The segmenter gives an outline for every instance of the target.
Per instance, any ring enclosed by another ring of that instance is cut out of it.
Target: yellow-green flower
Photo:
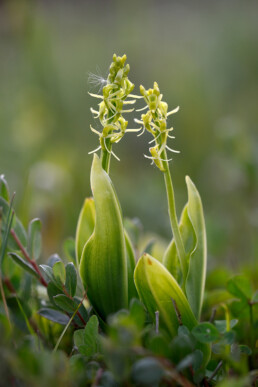
[[[134,84],[128,79],[128,75],[130,68],[129,64],[124,65],[127,58],[125,54],[121,57],[114,54],[113,57],[113,61],[110,66],[108,77],[102,90],[102,95],[88,93],[92,96],[101,100],[98,110],[91,108],[91,112],[94,114],[94,118],[98,118],[102,127],[103,127],[102,132],[98,131],[91,126],[91,130],[99,136],[100,146],[91,152],[89,153],[93,153],[100,149],[103,151],[113,155],[119,160],[112,150],[112,144],[119,142],[126,132],[132,132],[140,130],[138,129],[127,129],[128,122],[123,118],[122,114],[131,112],[135,109],[126,109],[124,105],[132,105],[135,103],[135,98],[140,98],[131,94],[134,88]],[[127,97],[133,97],[134,99],[127,99]]]
[[[170,148],[167,144],[167,138],[175,138],[169,134],[174,128],[167,128],[167,117],[179,111],[179,106],[173,110],[168,112],[168,106],[166,102],[162,101],[163,96],[160,92],[157,82],[154,82],[153,89],[146,90],[141,84],[140,91],[147,105],[143,108],[138,110],[139,111],[147,109],[147,113],[141,115],[141,120],[135,119],[135,121],[143,126],[143,133],[145,129],[152,134],[152,136],[155,138],[148,143],[155,143],[155,145],[149,148],[151,156],[143,155],[147,158],[151,159],[157,166],[161,171],[164,171],[163,161],[171,161],[166,158],[166,150],[171,151],[169,152],[179,153],[179,151]]]

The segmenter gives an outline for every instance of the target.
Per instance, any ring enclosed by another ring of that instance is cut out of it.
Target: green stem
[[[106,145],[107,149],[102,149],[101,156],[102,168],[109,174],[110,165],[111,151],[112,145],[110,141],[110,139],[106,139]]]
[[[101,157],[102,167],[109,175],[110,163],[111,154],[112,146],[111,140],[110,138],[106,138],[104,139],[105,143],[105,147],[102,147]],[[111,110],[110,109],[107,116],[107,120],[108,124],[112,124],[112,123],[114,119],[114,112]],[[115,102],[114,100],[114,104],[115,106]]]
[[[169,214],[172,232],[176,247],[177,252],[179,259],[183,277],[183,281],[182,288],[185,293],[185,284],[187,273],[187,268],[186,255],[184,246],[179,228],[178,221],[176,213],[176,209],[174,193],[173,185],[169,167],[168,161],[163,161],[164,173],[164,177],[166,188]],[[162,160],[167,160],[166,150],[164,150],[161,155]]]

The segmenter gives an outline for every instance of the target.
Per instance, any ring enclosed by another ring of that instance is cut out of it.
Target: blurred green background
[[[174,156],[171,165],[179,214],[187,198],[184,177],[187,173],[196,184],[202,196],[205,212],[208,234],[209,269],[223,263],[237,271],[240,265],[247,263],[254,265],[258,254],[258,154],[257,150],[258,140],[258,44],[257,1],[119,1],[0,1],[0,172],[6,176],[12,191],[16,191],[16,211],[26,224],[31,217],[40,217],[43,221],[46,254],[60,250],[62,239],[74,235],[78,213],[85,197],[90,195],[89,175],[92,156],[87,153],[98,146],[98,138],[90,132],[89,125],[96,125],[89,109],[97,106],[97,101],[88,95],[88,91],[98,92],[98,88],[87,82],[89,73],[96,73],[106,77],[113,53],[120,55],[126,53],[131,67],[129,78],[136,86],[137,94],[140,83],[149,88],[157,81],[170,108],[180,105],[180,111],[169,120],[176,136],[169,146],[182,152]],[[122,162],[112,160],[111,173],[125,216],[140,217],[144,230],[157,233],[165,239],[171,238],[162,173],[142,156],[148,152],[148,133],[138,139],[134,134],[127,134],[114,150]]]

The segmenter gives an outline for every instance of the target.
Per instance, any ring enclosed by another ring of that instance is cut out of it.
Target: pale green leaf
[[[188,192],[188,199],[187,208],[188,216],[192,224],[194,231],[196,240],[194,248],[190,255],[189,262],[188,272],[186,280],[186,295],[195,317],[199,320],[203,301],[206,275],[207,255],[207,248],[205,223],[204,219],[202,203],[200,196],[195,186],[189,177],[187,175],[186,181]]]
[[[155,320],[155,312],[159,310],[159,318],[160,328],[164,329],[173,337],[177,335],[178,328],[181,323],[191,330],[197,325],[197,321],[186,298],[186,297],[175,279],[163,265],[154,258],[147,254],[144,254],[137,263],[134,275],[136,287],[140,297],[147,309],[154,322]],[[206,363],[210,356],[210,350],[209,346],[201,344],[199,348],[204,354],[204,363]]]
[[[126,249],[127,265],[128,285],[128,301],[129,303],[132,298],[138,298],[138,294],[134,283],[133,277],[135,266],[135,261],[134,250],[131,242],[129,236],[125,230],[125,241]]]
[[[121,210],[114,188],[110,179],[106,172],[102,169],[101,162],[95,153],[93,161],[91,173],[91,184],[96,210],[96,222],[93,234],[85,245],[80,263],[80,275],[90,301],[96,311],[104,321],[109,314],[110,314],[128,306],[128,298],[127,267],[125,241]]]
[[[176,303],[180,316],[182,324],[186,326],[191,330],[197,323],[186,297],[175,279],[163,265],[154,258],[147,254],[144,254],[139,260],[136,266],[134,277],[137,290],[142,300],[154,321],[155,317],[155,312],[159,310],[160,326],[166,329],[172,337],[176,335],[179,324],[179,320],[175,308]],[[175,305],[173,302],[174,299]]]
[[[94,229],[95,223],[95,218],[96,214],[94,200],[91,198],[86,198],[84,202],[83,206],[80,212],[76,230],[76,236],[75,240],[76,254],[77,265],[79,265],[84,247],[86,243],[92,234]]]

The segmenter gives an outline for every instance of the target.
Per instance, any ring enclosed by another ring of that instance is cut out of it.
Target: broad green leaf
[[[64,294],[60,294],[53,297],[55,304],[60,308],[66,312],[71,313],[72,313],[76,310],[78,305],[77,304],[74,300],[69,298],[65,295]]]
[[[164,329],[173,337],[177,335],[179,325],[179,321],[191,331],[197,324],[197,321],[183,292],[175,279],[163,265],[154,258],[147,254],[144,254],[137,263],[134,275],[136,287],[140,297],[154,321],[155,321],[155,312],[159,310],[159,318],[160,328]],[[206,363],[210,356],[210,348],[206,345],[201,345],[199,349],[204,353],[204,363]]]
[[[87,356],[91,356],[95,354],[96,353],[101,352],[101,348],[100,339],[98,332],[99,323],[96,315],[93,315],[89,320],[84,330],[84,343],[87,348]]]
[[[252,295],[252,287],[249,279],[248,278],[241,275],[237,275],[229,280],[227,284],[227,290],[233,295],[238,298],[242,300],[246,300],[247,301],[251,299]]]
[[[125,239],[120,206],[111,181],[108,175],[102,168],[101,163],[97,155],[95,153],[93,161],[91,173],[91,184],[96,210],[96,222],[94,232],[86,244],[83,251],[80,263],[80,274],[84,287],[87,291],[88,298],[96,311],[104,321],[107,316],[123,308],[127,308],[128,300],[127,265],[126,258]]]
[[[189,177],[186,175],[186,181],[188,193],[188,199],[187,208],[188,216],[192,224],[194,231],[196,240],[194,248],[189,257],[189,266],[186,281],[186,295],[193,312],[197,320],[199,320],[203,301],[206,274],[207,256],[207,252],[206,231],[201,198],[195,186]]]
[[[195,337],[196,339],[202,343],[209,343],[217,340],[221,337],[220,336],[218,329],[212,324],[208,322],[203,322],[193,328],[192,333]]]
[[[30,263],[26,261],[16,253],[8,253],[9,256],[20,266],[25,270],[34,276],[38,279],[39,277],[37,273],[33,267]]]
[[[196,318],[200,318],[201,309],[203,301],[206,272],[207,251],[206,244],[206,233],[201,198],[195,186],[189,177],[187,175],[186,181],[188,192],[188,201],[182,212],[180,220],[179,227],[185,249],[188,268],[188,271],[186,281],[186,295],[192,309]],[[163,258],[163,262],[166,267],[179,283],[182,283],[182,275],[178,256],[174,240],[173,239],[168,247]]]
[[[29,223],[28,238],[28,249],[29,257],[36,260],[39,258],[41,251],[41,223],[40,219],[34,219]]]
[[[71,262],[67,264],[65,268],[66,272],[66,274],[65,287],[70,296],[74,296],[76,292],[77,282],[77,273],[74,264]]]
[[[76,257],[80,259],[76,262],[79,262],[81,258],[80,245],[81,243],[82,250],[90,236],[91,236],[95,226],[95,219],[96,213],[95,206],[93,198],[88,198],[90,199],[85,199],[84,205],[81,211],[77,227],[76,238],[76,246],[77,250]],[[134,251],[129,235],[126,230],[124,230],[127,264],[128,288],[128,303],[133,298],[137,298],[138,296],[133,279],[133,275],[135,266],[135,260]],[[84,242],[82,243],[83,238]]]
[[[7,181],[6,182],[5,177],[4,175],[0,175],[0,197],[1,197],[7,202],[11,201],[10,200],[9,189]]]
[[[98,331],[99,323],[97,318],[94,314],[89,320],[86,325],[84,329],[77,330],[74,334],[74,343],[77,348],[78,348],[79,352],[88,357],[91,357],[96,354],[102,352],[100,337]]]
[[[66,325],[69,321],[69,317],[63,313],[59,311],[53,309],[47,308],[43,308],[38,311],[38,314],[47,319],[51,321],[62,325]]]
[[[138,294],[134,283],[133,276],[134,271],[135,267],[135,261],[134,250],[132,244],[126,231],[125,232],[125,242],[126,248],[127,266],[128,286],[128,302],[130,302],[130,300],[134,298],[138,298]]]
[[[84,345],[84,329],[80,329],[75,331],[73,337],[74,341],[74,345],[78,348],[82,345]]]
[[[59,261],[54,264],[52,270],[53,268],[53,274],[56,280],[62,284],[64,284],[66,280],[66,272],[64,263],[61,261]]]
[[[76,250],[76,255],[77,265],[79,265],[84,247],[86,243],[92,234],[94,229],[95,224],[95,220],[96,214],[94,200],[91,198],[86,198],[80,213],[77,225],[75,242]]]
[[[166,329],[172,337],[176,336],[179,324],[179,321],[175,309],[174,301],[179,311],[183,324],[190,330],[197,325],[197,321],[183,292],[177,282],[165,267],[154,258],[147,254],[144,254],[137,263],[134,275],[136,287],[140,297],[145,305],[154,321],[155,317],[155,311],[159,311],[160,322],[160,326]]]
[[[189,218],[187,208],[187,204],[183,209],[180,220],[179,227],[185,250],[187,257],[187,262],[189,262],[190,255],[193,250],[196,240],[193,228]],[[163,259],[163,263],[168,270],[173,276],[177,280],[178,284],[182,282],[182,275],[181,271],[179,258],[177,252],[174,239],[173,238],[165,253]]]

